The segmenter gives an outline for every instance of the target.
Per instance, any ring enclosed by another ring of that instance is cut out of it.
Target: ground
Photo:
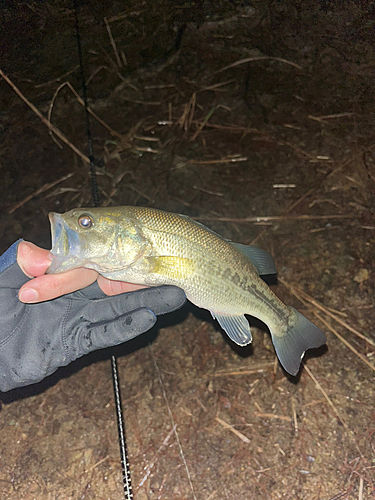
[[[158,321],[156,329],[119,348],[91,355],[59,371],[40,384],[1,394],[0,494],[3,499],[122,499],[123,495],[109,356],[117,354],[135,500],[174,499],[224,500],[251,499],[350,500],[375,498],[375,424],[374,245],[375,167],[373,82],[375,77],[374,16],[370,2],[294,1],[143,2],[132,0],[128,2],[83,2],[78,12],[90,107],[103,122],[90,118],[95,156],[102,161],[98,169],[99,196],[103,205],[137,204],[191,215],[232,241],[261,246],[275,257],[279,281],[271,286],[279,297],[314,321],[327,334],[327,347],[308,354],[298,378],[288,377],[278,364],[267,329],[253,319],[253,346],[241,349],[231,344],[207,312],[190,305]],[[2,11],[1,70],[15,85],[0,81],[1,123],[1,252],[20,236],[47,248],[51,245],[47,213],[92,204],[90,172],[82,156],[87,155],[85,117],[82,107],[66,85],[55,95],[61,83],[68,82],[81,94],[73,9],[69,2],[6,2]],[[68,144],[63,144],[15,92],[18,88],[66,136]]]

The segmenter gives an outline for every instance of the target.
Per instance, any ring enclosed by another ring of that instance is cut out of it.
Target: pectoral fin
[[[233,246],[244,254],[251,262],[256,268],[260,276],[261,275],[276,274],[276,269],[274,260],[272,256],[267,252],[257,247],[249,246],[244,245],[236,243],[232,243]]]
[[[150,266],[150,272],[161,275],[162,276],[166,276],[172,279],[182,279],[187,277],[194,273],[196,266],[195,262],[191,259],[173,256],[161,256],[157,257],[152,257],[146,258]]]
[[[252,342],[252,337],[249,323],[244,315],[234,316],[226,315],[222,315],[216,314],[211,311],[213,318],[217,320],[220,325],[230,338],[232,341],[241,346],[244,346]]]

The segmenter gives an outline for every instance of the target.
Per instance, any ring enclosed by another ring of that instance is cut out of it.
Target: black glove
[[[186,299],[183,291],[177,287],[169,286],[154,287],[109,297],[102,292],[96,282],[86,288],[50,301],[33,304],[24,304],[18,300],[18,289],[29,280],[21,270],[17,263],[13,263],[0,274],[0,390],[4,391],[38,382],[55,371],[60,367],[68,364],[77,358],[95,350],[119,344],[131,339],[150,329],[155,323],[158,315],[174,311],[182,306]]]

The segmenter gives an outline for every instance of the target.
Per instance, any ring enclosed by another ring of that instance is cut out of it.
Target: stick
[[[305,292],[298,288],[289,284],[282,278],[278,277],[278,280],[291,291],[294,295],[298,297],[298,294],[306,300],[322,311],[343,326],[360,338],[368,343],[374,347],[375,347],[375,343],[369,338],[352,327],[347,323],[334,314],[322,304],[315,299],[310,296]]]
[[[237,430],[232,426],[218,417],[215,417],[215,420],[219,423],[225,428],[229,430],[242,440],[245,443],[250,443],[250,440],[243,434]]]
[[[200,92],[212,90],[216,90],[216,89],[234,82],[236,82],[236,79],[232,79],[227,81],[211,85],[212,86],[205,87],[199,90],[198,92]]]
[[[98,466],[109,458],[109,455],[107,455],[107,456],[97,462],[94,465],[90,466],[86,471],[85,469],[85,473],[88,473],[89,472]]]
[[[374,371],[375,371],[375,366],[369,362],[369,360],[364,355],[360,353],[344,338],[327,322],[321,317],[318,313],[314,312],[315,316],[342,342],[355,354],[366,364]]]
[[[351,432],[346,423],[343,419],[335,406],[324,389],[323,388],[306,364],[305,363],[304,368],[317,387],[321,392],[326,400],[333,410],[337,417],[339,421],[340,421],[347,431]]]
[[[297,415],[294,402],[294,398],[292,396],[291,401],[292,409],[293,421],[293,425],[295,434],[298,434],[298,424]]]
[[[315,190],[315,188],[311,188],[295,202],[291,204],[288,208],[284,210],[283,215],[285,216],[288,214]],[[267,229],[267,227],[260,232],[258,236],[253,239],[250,243],[250,245],[254,245],[257,241],[257,240],[261,239],[264,234],[266,233]]]
[[[201,165],[208,164],[214,164],[231,163],[247,161],[249,159],[246,157],[238,156],[234,156],[232,157],[213,160],[189,160],[185,163],[188,164],[203,164]]]
[[[167,397],[165,389],[161,376],[160,370],[153,352],[151,344],[149,344],[149,348],[154,364],[157,374],[158,379],[160,384],[164,400],[165,401],[173,431],[179,450],[181,458],[185,468],[193,498],[197,500],[194,488],[190,471],[188,467],[184,452],[183,451],[181,443],[177,429],[177,425],[174,420],[173,414],[170,407]]]
[[[40,119],[47,127],[51,130],[82,159],[85,163],[90,164],[90,159],[70,142],[62,132],[45,118],[45,117],[21,92],[13,83],[4,73],[0,68],[0,75],[11,87],[16,93],[27,105]]]
[[[337,417],[344,427],[348,433],[353,439],[355,445],[357,449],[361,456],[362,457],[363,456],[355,440],[355,436],[353,432],[348,426],[344,419],[342,417],[333,403],[326,392],[312,373],[310,369],[308,368],[306,364],[305,363],[304,368],[310,377],[314,382],[316,386],[321,392],[331,408],[332,408]]]
[[[190,141],[194,141],[198,136],[201,132],[204,127],[208,122],[217,108],[216,104],[215,106],[211,108],[211,109],[206,116],[199,126],[197,130],[189,140]]]
[[[19,202],[13,206],[13,207],[8,210],[8,214],[11,214],[26,203],[43,192],[53,187],[57,184],[60,183],[76,174],[74,173],[70,173],[53,182],[43,185],[43,186],[20,202]]]
[[[255,412],[254,415],[258,417],[268,418],[273,419],[277,419],[284,420],[290,422],[292,422],[292,418],[287,416],[271,414],[269,413],[261,413]]]
[[[239,60],[229,65],[224,67],[215,73],[219,73],[231,68],[250,62],[256,61],[267,60],[272,60],[284,63],[292,66],[302,71],[302,67],[297,64],[282,58],[266,56],[254,56],[256,57],[251,57]]]
[[[75,65],[71,70],[56,78],[44,83],[35,85],[34,89],[35,88],[41,88],[52,84],[60,81],[64,78],[65,78],[71,74],[79,68],[79,65]]]
[[[349,117],[353,116],[354,113],[348,112],[345,112],[341,113],[328,115],[318,116],[308,115],[308,118],[312,120],[318,121],[323,123],[328,119],[333,119],[345,117]]]
[[[171,437],[175,432],[177,425],[176,423],[163,441],[160,447],[159,447],[150,463],[145,467],[146,473],[143,478],[140,482],[138,486],[141,487],[149,476],[151,472],[151,471],[155,464],[159,453],[166,447]]]
[[[277,221],[300,220],[319,220],[342,219],[353,219],[358,217],[354,215],[334,214],[330,215],[295,215],[287,216],[289,215],[275,216],[267,216],[263,217],[261,216],[242,218],[218,217],[211,217],[207,216],[197,217],[191,217],[192,219],[197,220],[221,221],[232,222],[262,222]]]
[[[360,475],[359,491],[358,496],[358,500],[363,500],[364,481],[363,477],[361,476]]]
[[[64,82],[57,88],[52,99],[49,112],[48,114],[49,122],[51,122],[52,107],[57,95],[64,86],[68,87],[74,95],[77,101],[84,108],[85,104],[83,100],[71,84],[70,82]],[[105,122],[89,107],[87,109],[93,118],[99,122],[102,126],[108,130],[111,135],[118,138],[123,141],[126,138],[114,130]]]
[[[245,133],[254,133],[268,136],[269,134],[266,132],[255,128],[251,128],[234,125],[222,125],[218,124],[206,123],[206,128],[212,128],[222,130],[226,130],[234,132]],[[203,122],[197,120],[193,120],[191,124],[195,124],[199,125]]]
[[[265,370],[274,365],[274,362],[268,362],[270,363],[265,363],[261,365],[256,366],[249,370],[235,371],[225,371],[217,372],[213,374],[209,375],[209,378],[214,377],[233,376],[237,376],[253,374],[260,373],[264,372]]]
[[[106,17],[104,17],[104,20],[109,37],[114,53],[116,58],[117,64],[119,68],[122,68],[123,66],[121,59],[119,55],[115,41],[112,35],[110,26]]]

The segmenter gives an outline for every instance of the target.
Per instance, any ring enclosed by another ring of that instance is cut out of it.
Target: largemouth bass
[[[175,285],[183,289],[188,299],[197,306],[209,310],[234,343],[244,346],[252,341],[249,323],[244,315],[248,314],[257,317],[269,327],[276,353],[284,369],[294,376],[298,373],[301,361],[306,350],[319,347],[327,341],[322,331],[292,307],[287,307],[273,292],[259,276],[276,273],[274,260],[268,253],[258,248],[230,242],[203,225],[185,216],[150,208],[124,206],[104,208],[77,208],[64,214],[50,213],[53,259],[48,273],[57,273],[80,267],[92,268],[109,279],[151,286],[164,285]]]

